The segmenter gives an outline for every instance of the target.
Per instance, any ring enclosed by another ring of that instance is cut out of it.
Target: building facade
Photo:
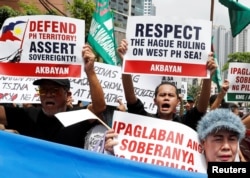
[[[127,17],[130,16],[134,16],[143,15],[143,1],[145,0],[110,0],[110,8],[113,10],[114,14],[114,20],[115,26],[126,29],[127,21]]]
[[[152,0],[144,0],[144,14],[145,16],[149,16],[153,15],[152,6]]]
[[[225,27],[221,26],[218,27],[216,26],[213,27],[214,45],[214,50],[218,60],[219,69],[222,70],[223,67],[228,60],[228,55],[232,53],[241,52],[250,52],[250,25],[247,27],[239,34],[234,38],[232,37],[231,30],[227,30]],[[226,79],[228,74],[227,71],[223,71],[225,72],[222,72],[222,80]]]
[[[126,29],[127,23],[127,17],[130,16],[141,16],[145,15],[146,16],[151,15],[155,15],[155,8],[153,4],[152,5],[152,0],[110,0],[110,7],[114,12],[114,20],[115,26]]]
[[[16,10],[20,11],[20,8],[21,4],[29,4],[37,8],[42,12],[47,12],[51,10],[53,10],[59,13],[66,13],[66,3],[68,3],[68,1],[66,0],[1,0],[0,3],[0,7],[3,6],[9,6]]]

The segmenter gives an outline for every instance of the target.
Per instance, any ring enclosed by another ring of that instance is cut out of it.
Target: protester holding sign
[[[219,108],[227,108],[231,110],[232,112],[241,117],[242,117],[240,113],[239,107],[238,105],[234,103],[231,103],[225,102],[224,96],[225,97],[227,93],[229,88],[229,84],[230,84],[228,80],[226,79],[225,79],[221,87],[221,89],[219,93],[211,96],[210,99],[209,104],[210,102],[210,110],[213,110]]]
[[[0,106],[0,123],[5,125],[7,129],[10,128],[18,131],[20,134],[37,138],[64,144],[77,147],[83,148],[84,144],[84,138],[87,132],[96,123],[92,123],[88,120],[84,121],[65,127],[62,124],[54,115],[60,112],[69,111],[74,108],[67,107],[67,102],[71,95],[70,87],[70,83],[69,79],[51,79],[42,78],[42,79],[35,80],[33,84],[39,86],[38,90],[40,97],[42,107],[40,108],[31,107],[27,108],[13,108],[8,107]],[[88,78],[90,88],[90,92],[92,100],[92,105],[87,108],[99,117],[102,114],[106,107],[104,96],[103,92],[95,72],[94,67],[95,56],[92,49],[89,45],[85,45],[82,50],[82,56],[85,64],[84,69]]]
[[[139,98],[135,95],[134,90],[132,78],[130,74],[122,74],[122,78],[124,89],[125,96],[127,103],[128,112],[132,113],[137,114],[148,116],[169,120],[180,122],[194,129],[195,131],[198,122],[201,118],[207,111],[207,108],[210,95],[211,81],[211,77],[217,67],[213,59],[212,52],[209,56],[207,63],[207,69],[210,70],[210,75],[211,75],[209,79],[204,79],[203,81],[201,93],[198,102],[199,104],[182,116],[176,116],[175,111],[177,106],[180,101],[178,96],[178,91],[175,85],[171,83],[162,83],[157,86],[155,90],[155,95],[154,102],[157,107],[157,114],[151,114],[145,111],[143,104]],[[119,54],[122,60],[128,48],[128,44],[126,40],[122,40],[118,49]]]
[[[198,134],[202,145],[207,162],[232,162],[236,161],[236,157],[239,150],[239,145],[240,141],[244,138],[246,129],[240,118],[233,113],[228,111],[228,109],[224,109],[220,108],[221,109],[216,109],[206,114],[198,124],[197,129]]]
[[[211,84],[211,79],[204,79],[201,94],[199,98],[198,105],[193,108],[185,114],[181,116],[177,116],[175,112],[177,106],[180,101],[178,91],[175,85],[169,82],[162,83],[156,87],[155,92],[155,96],[154,101],[157,108],[157,114],[151,114],[145,111],[143,104],[140,99],[135,96],[132,78],[130,74],[122,74],[122,78],[124,89],[125,97],[127,101],[127,111],[131,113],[138,114],[146,116],[154,117],[166,120],[170,120],[182,123],[190,127],[196,131],[197,123],[201,118],[207,111],[208,101],[209,101]],[[108,152],[113,152],[113,146],[118,145],[117,141],[113,140],[113,137],[116,137],[117,135],[114,130],[109,130],[106,135],[105,150],[110,151]],[[128,48],[128,43],[124,38],[121,42],[118,48],[118,52],[122,60]],[[213,59],[213,55],[211,53],[207,63],[207,67],[210,71],[211,76],[212,76],[217,67]]]

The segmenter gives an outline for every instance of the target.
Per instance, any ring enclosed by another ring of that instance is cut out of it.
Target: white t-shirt
[[[99,125],[97,125],[92,128],[88,131],[88,133],[85,138],[85,142],[84,149],[97,152],[102,152],[104,151],[100,150],[102,145],[105,140],[104,135],[105,137],[105,133],[107,130],[107,128],[101,124]],[[99,145],[97,149],[97,144]]]

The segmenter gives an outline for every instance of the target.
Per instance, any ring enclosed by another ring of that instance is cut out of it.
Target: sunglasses
[[[43,96],[49,93],[53,96],[55,96],[59,94],[60,92],[60,88],[55,88],[57,87],[53,88],[38,88],[36,89],[37,93],[41,96]]]

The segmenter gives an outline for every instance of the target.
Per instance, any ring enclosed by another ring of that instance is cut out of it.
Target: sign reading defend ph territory
[[[223,177],[230,178],[249,178],[250,174],[250,163],[248,162],[209,162],[208,165],[207,174],[208,172],[208,178],[219,178]]]
[[[45,15],[37,15],[33,16],[20,16],[6,19],[0,32],[0,47],[1,51],[0,56],[0,75],[34,77],[43,77],[66,78],[64,77],[78,78],[83,77],[83,63],[81,53],[85,38],[85,21],[77,19],[59,16]]]
[[[145,74],[160,75],[183,76],[204,78],[208,78],[209,74],[206,68],[206,64],[211,47],[211,21],[188,19],[182,19],[167,17],[148,16],[147,18],[140,16],[130,16],[128,19],[128,27],[126,33],[128,44],[128,50],[124,58],[123,73],[130,73]]]

